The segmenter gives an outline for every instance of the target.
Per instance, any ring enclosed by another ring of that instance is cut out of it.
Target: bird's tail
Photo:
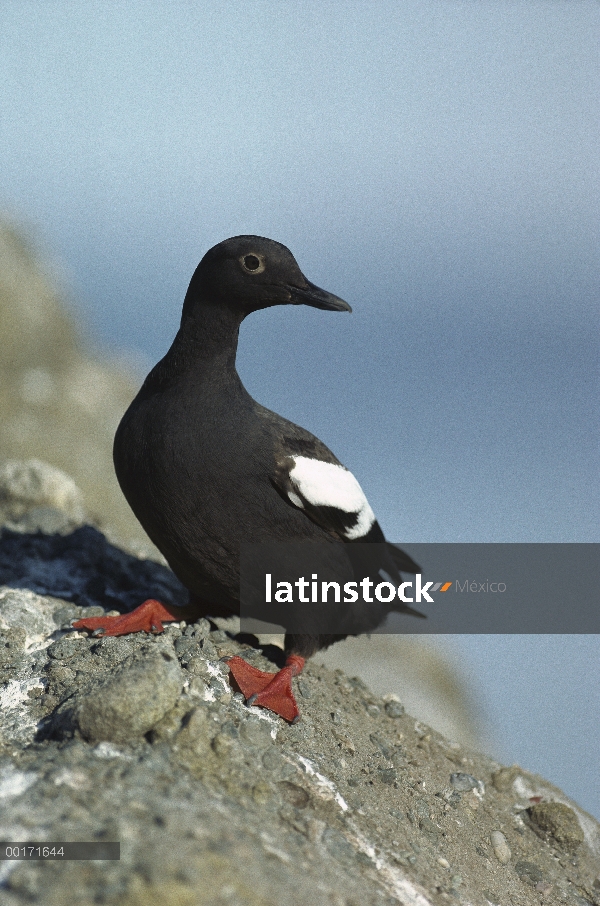
[[[400,572],[406,572],[414,574],[422,570],[411,557],[403,550],[390,542],[387,542],[386,547],[389,559],[393,564],[395,568],[394,575],[388,575],[385,569],[380,569],[379,573],[385,579],[391,581],[397,586],[401,585],[402,579]],[[394,602],[393,612],[408,614],[419,618],[426,619],[426,615],[418,611],[398,599],[398,603]]]
[[[356,577],[368,575],[375,584],[383,580],[391,583],[398,588],[403,581],[401,572],[413,574],[420,572],[420,568],[411,557],[398,547],[388,542],[383,542],[376,544],[369,544],[347,545],[346,549],[352,563]],[[406,614],[425,619],[426,615],[416,610],[398,598],[391,603],[377,605],[380,612],[377,625],[389,611]],[[378,609],[374,601],[373,608]]]
[[[404,551],[399,547],[389,542],[387,544],[388,551],[399,571],[408,572],[414,574],[421,572],[420,566]]]

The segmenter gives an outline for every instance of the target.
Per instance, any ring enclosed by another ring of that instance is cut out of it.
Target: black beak
[[[305,304],[320,309],[332,311],[352,311],[351,307],[347,302],[307,281],[306,286],[302,288],[290,285],[288,288],[290,292],[290,302],[293,304]]]

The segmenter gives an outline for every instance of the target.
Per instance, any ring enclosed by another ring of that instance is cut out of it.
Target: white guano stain
[[[334,799],[344,813],[348,810],[348,805],[338,791],[334,783],[317,771],[315,765],[307,758],[298,755],[297,759],[304,769],[305,773],[314,779],[321,798],[330,799]]]
[[[126,760],[133,760],[134,756],[124,751],[114,744],[107,741],[103,741],[96,745],[92,751],[95,756],[103,759],[118,758],[122,758]]]
[[[222,671],[222,665],[213,663],[207,660],[206,662],[207,671],[212,678],[216,679],[223,688],[224,691],[231,691],[227,678],[227,674],[224,675]]]
[[[249,709],[253,715],[259,719],[271,724],[270,736],[274,741],[277,737],[278,729],[278,719],[272,716],[271,712],[266,711],[258,706],[251,706]]]
[[[38,779],[39,775],[34,772],[20,771],[12,765],[8,765],[0,770],[0,800],[3,800],[20,796]]]
[[[33,718],[27,706],[29,699],[28,693],[34,689],[44,689],[45,685],[40,676],[22,680],[12,679],[0,692],[0,713],[7,733],[10,725],[18,727],[18,737],[33,736],[37,727],[37,723]],[[15,724],[15,715],[18,719]]]
[[[347,820],[347,824],[343,834],[350,844],[357,850],[368,856],[377,872],[377,878],[380,884],[386,888],[387,892],[399,899],[403,906],[433,906],[428,898],[394,866],[390,865],[388,861],[377,853],[375,848],[355,826],[352,821]],[[343,812],[347,812],[349,807],[337,789],[334,783],[318,771],[312,761],[305,757],[297,755],[296,759],[300,763],[315,789],[315,793],[322,798],[335,801]]]

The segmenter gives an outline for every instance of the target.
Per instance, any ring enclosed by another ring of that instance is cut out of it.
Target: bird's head
[[[262,237],[245,235],[231,238],[216,245],[207,252],[196,269],[189,287],[184,306],[183,317],[198,305],[220,304],[235,308],[244,316],[253,311],[281,304],[304,304],[329,311],[351,311],[351,307],[342,299],[318,287],[306,279],[291,252],[281,243]]]

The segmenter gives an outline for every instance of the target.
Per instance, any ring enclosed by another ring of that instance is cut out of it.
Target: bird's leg
[[[76,630],[87,630],[101,636],[115,636],[133,633],[141,631],[157,633],[163,632],[164,628],[163,623],[191,619],[196,619],[203,615],[202,608],[198,607],[197,599],[193,601],[186,607],[179,607],[172,605],[166,605],[154,599],[148,599],[130,613],[118,616],[109,616],[85,618],[72,623],[72,628]]]
[[[298,655],[291,654],[287,657],[285,666],[276,674],[264,672],[248,664],[243,658],[236,656],[228,659],[228,666],[236,683],[250,705],[258,705],[276,713],[293,724],[301,717],[291,686],[292,677],[301,673],[306,659]]]

